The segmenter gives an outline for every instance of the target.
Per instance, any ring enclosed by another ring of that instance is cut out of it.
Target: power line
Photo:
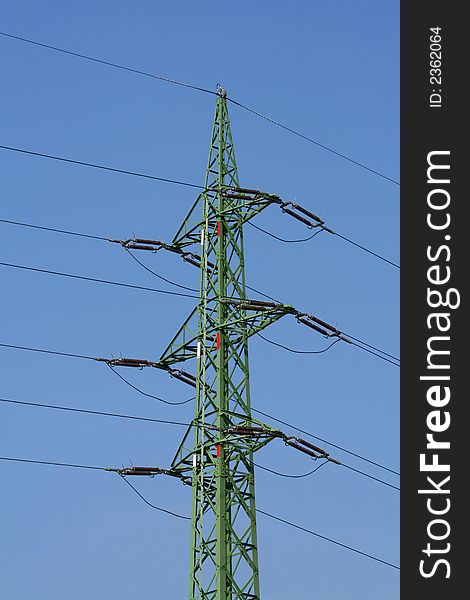
[[[0,219],[1,223],[9,224],[57,233],[85,238],[89,238],[109,242],[111,238],[67,230],[36,225],[27,223],[4,219]],[[276,301],[276,299],[269,295],[251,286],[247,285],[245,287],[272,301]],[[180,285],[164,278],[146,266],[142,263],[140,263],[144,268],[156,276],[174,285]],[[199,291],[193,288],[187,288],[191,291]],[[136,261],[136,256],[132,255]]]
[[[390,265],[400,269],[400,265],[371,250],[364,246],[328,228],[329,233],[338,237],[346,241]],[[298,239],[286,239],[276,235],[271,232],[256,225],[248,221],[248,224],[265,234],[281,242],[288,243],[297,243],[310,241],[312,239],[321,232],[326,230],[323,227],[309,237]]]
[[[196,296],[191,296],[182,293],[159,290],[128,284],[113,282],[68,274],[28,267],[0,262],[0,266],[6,266],[41,272],[45,273],[58,275],[91,281],[127,287],[135,288],[144,290],[189,297],[199,298]],[[278,346],[290,352],[305,354],[317,354],[325,352],[331,348],[338,340],[336,340],[326,348],[320,351],[303,351],[295,350],[266,338],[257,332],[260,337],[271,344]],[[54,351],[33,349],[19,346],[10,346],[6,344],[0,344],[0,346],[36,351],[52,354],[85,358],[95,360],[95,358],[86,356],[74,355]],[[373,351],[354,342],[350,342],[355,346],[398,367],[400,365]],[[134,388],[139,392],[150,397],[154,396],[147,394],[141,390]],[[133,387],[129,382],[116,373],[120,377],[129,385]]]
[[[3,343],[0,343],[0,347],[47,354],[61,356],[97,361],[97,357],[82,355],[71,353],[22,346]],[[106,363],[113,373],[126,384],[139,393],[145,396],[156,400],[168,405],[183,405],[195,399],[195,397],[188,398],[187,400],[176,402],[169,401],[155,395],[145,392],[131,383],[116,371],[110,364]]]
[[[51,274],[101,283],[151,291],[173,295],[177,295],[199,299],[199,296],[190,295],[169,291],[171,290],[161,290],[130,284],[128,284],[69,274],[47,270],[0,262],[0,265]],[[66,230],[53,228],[4,219],[0,219],[0,222],[63,234],[106,241],[110,241],[110,238]],[[185,286],[164,277],[154,271],[148,267],[138,259],[126,248],[125,248],[131,257],[142,267],[158,278],[170,284],[189,291],[198,292],[195,288]],[[399,362],[399,358],[377,348],[349,334],[346,334],[354,340]],[[303,351],[295,351],[265,338],[262,338],[268,342],[283,348],[288,351],[303,354],[313,354],[318,352]],[[250,286],[245,287],[273,301],[277,301],[275,298]],[[387,360],[381,356],[362,348],[374,355]]]
[[[24,459],[9,457],[0,457],[0,460],[21,463],[39,464],[40,465],[64,467],[92,470],[108,471],[108,469],[104,467],[74,464],[58,462],[34,460],[30,459]],[[154,509],[171,515],[177,517],[185,519],[189,519],[189,517],[183,516],[166,509],[157,506],[152,504],[145,499],[131,483],[121,476],[132,489],[141,497],[143,501]]]
[[[393,564],[338,541],[298,525],[260,509],[256,509],[257,512],[287,525],[334,544],[391,567],[398,569],[400,568]],[[109,470],[104,467],[74,464],[58,462],[34,460],[30,459],[24,459],[9,457],[0,457],[0,460],[21,463],[27,463],[54,466],[96,470],[105,471]],[[154,505],[147,501],[143,495],[123,476],[119,475],[148,506],[156,510],[161,511],[181,519],[190,520],[191,518],[187,516],[178,514]]]
[[[319,470],[322,466],[331,461],[326,460],[312,470],[303,474],[298,475],[288,474],[282,473],[264,466],[254,462],[254,460],[252,464],[256,467],[276,475],[281,477],[288,478],[294,478],[294,479],[307,477],[313,474]]]
[[[322,350],[316,351],[307,351],[297,350],[284,345],[269,339],[264,336],[258,332],[255,333],[265,341],[273,345],[281,348],[291,353],[300,354],[319,354],[323,353],[327,351],[336,343],[341,340],[338,338],[328,346]],[[379,351],[388,356],[391,356],[386,353],[379,350],[377,353],[372,351],[365,347],[364,347],[357,343],[351,341],[351,344],[377,357],[398,367],[401,366],[396,362],[392,361],[378,353]],[[399,359],[395,359],[395,360],[399,361]]]
[[[383,360],[400,368],[400,364],[381,355],[355,342],[351,342],[351,344]]]
[[[71,231],[32,224],[10,220],[4,219],[0,219],[1,223],[9,224],[40,230],[80,237],[94,239],[104,241],[109,241],[109,239],[101,236],[94,235]]]
[[[318,533],[299,525],[295,524],[280,517],[271,514],[264,511],[260,509],[256,509],[257,512],[278,521],[295,528],[305,532],[309,534],[342,547],[356,553],[399,570],[401,568],[394,564],[362,551],[348,545],[342,543]]]
[[[143,361],[139,359],[126,359],[122,358],[122,359],[109,360],[105,359],[101,359],[99,360],[103,360],[108,363],[109,367],[112,364],[120,364],[124,366],[134,366],[141,365],[145,366],[150,365],[155,367],[156,366],[160,368],[161,368],[161,363],[151,363],[148,361]],[[293,525],[299,529],[302,529],[307,532],[314,535],[318,535],[316,533],[296,525],[288,522],[280,518],[275,516],[268,513],[263,513],[268,516],[276,519],[288,524],[289,525]],[[225,261],[223,256],[222,258],[218,257],[220,259],[217,261],[218,265],[218,272],[221,273],[224,268],[225,270],[225,264],[228,264],[229,261]],[[224,162],[220,158],[221,154],[219,151],[219,165],[218,178],[219,182],[224,180],[223,179],[223,170],[220,165]],[[225,372],[221,369],[218,370],[217,374],[219,377],[219,370],[222,374],[222,378],[225,377],[225,378],[229,377],[233,374],[228,372],[230,371],[226,367]],[[174,373],[180,374],[182,373],[189,378],[189,383],[192,385],[191,381],[196,379],[191,375],[187,373],[180,371],[174,371]],[[148,502],[147,502],[144,497],[140,495],[140,491],[139,493],[131,484],[129,484],[141,497],[144,501],[146,501],[148,505],[158,510],[162,510],[158,507],[156,507]],[[224,534],[223,538],[224,537],[223,543],[227,545],[227,544],[232,542],[233,541],[229,539],[230,536],[226,537]],[[303,322],[308,325],[305,318],[302,321],[303,315],[299,315],[301,314],[297,312],[295,313],[301,317],[297,320],[301,321],[299,322]],[[336,334],[339,336],[337,337],[342,337],[339,332],[332,328],[326,324],[327,327]],[[253,518],[256,515],[253,515],[253,510],[252,510],[250,515],[248,515],[251,520],[252,518],[253,527],[255,527],[255,522]],[[379,560],[383,563],[386,562],[369,555],[368,555],[360,551],[359,552],[359,553],[369,557],[370,558],[374,558],[375,560]],[[204,484],[203,478],[202,478],[200,484],[201,482],[201,487],[203,495],[205,493]],[[315,325],[311,324],[309,325],[314,329],[315,329],[321,333],[323,331]],[[204,553],[206,550],[206,546],[203,542],[201,545],[201,549]],[[225,105],[225,99],[223,98],[218,98],[218,103],[219,105],[222,101]],[[223,299],[221,301],[220,295],[219,293],[218,303],[219,307],[222,305]],[[342,545],[342,546],[351,550],[358,551],[354,549],[343,544],[339,544]],[[256,582],[257,573],[254,570],[253,572],[253,576]],[[331,542],[336,543],[335,540],[332,540],[323,536],[319,536],[325,538],[323,539],[327,539]],[[164,181],[168,181],[172,183],[179,183],[174,180],[166,180]],[[250,418],[251,420],[251,413],[248,411],[247,415],[249,420]],[[189,519],[189,517],[185,517],[181,515],[174,515],[179,517]],[[193,480],[193,486],[195,489],[196,485],[196,481],[194,480]],[[220,489],[218,489],[217,492],[219,499],[220,497]],[[120,474],[122,475],[124,474],[124,470],[119,470]],[[226,514],[227,517],[230,517],[230,513],[229,510]],[[219,520],[220,516],[217,512],[216,518]],[[87,162],[87,166],[95,166],[96,168],[96,165],[88,164]],[[328,333],[324,331],[325,335],[331,337]],[[390,566],[396,566],[390,564],[392,563],[384,563]],[[240,505],[239,503],[239,508],[244,508],[241,503]],[[130,172],[129,173],[129,174],[136,175],[136,173]],[[367,351],[371,353],[371,354],[375,354],[375,353],[369,350]],[[315,321],[315,317],[308,317],[310,318]],[[263,304],[267,305],[269,303],[257,303],[259,304]],[[170,512],[170,514],[175,514],[170,511],[164,511],[166,512]],[[193,522],[193,530],[196,526]],[[204,420],[204,413],[202,416],[202,420]],[[173,370],[170,370],[170,373],[173,374]],[[178,182],[184,184],[182,185],[187,185],[183,182]],[[52,158],[51,156],[47,156],[48,158]],[[207,551],[207,555],[211,554]],[[220,145],[217,149],[218,150],[220,149]],[[315,446],[311,445],[312,449]],[[170,293],[167,291],[165,291],[165,293]],[[184,295],[186,296],[190,297],[192,296]],[[308,444],[308,441],[304,443]],[[65,467],[65,464],[61,465]],[[160,468],[159,471],[163,471]],[[67,162],[71,162],[69,161],[66,159]],[[183,295],[184,294],[177,294],[179,295]],[[224,519],[223,515],[221,518]],[[235,173],[236,173],[236,167],[235,169]],[[220,223],[219,225],[219,230],[220,228]],[[180,83],[181,82],[176,82],[176,83]],[[235,174],[235,179],[236,179],[236,175]],[[242,108],[246,108],[248,107],[244,107]],[[158,179],[162,180],[161,178]],[[169,470],[168,473],[170,474]],[[296,133],[295,130],[294,133]],[[188,381],[185,382],[188,383]],[[209,440],[212,441],[212,439]],[[81,163],[84,164],[86,163]],[[110,282],[105,282],[108,283]],[[261,308],[260,311],[261,313]],[[245,343],[246,345],[246,340]],[[363,346],[358,346],[361,347]],[[110,469],[105,469],[108,470]],[[394,567],[397,568],[399,567]],[[256,583],[255,586],[256,588]]]
[[[110,238],[60,229],[37,225],[5,219],[0,219],[0,222],[30,228],[85,238],[89,238],[104,241],[111,242]],[[246,222],[254,228],[273,238],[282,242],[291,243],[296,243],[309,241],[324,230],[323,227],[310,236],[306,238],[290,240],[282,238],[256,225],[250,221]],[[349,242],[355,246],[361,249],[387,263],[399,269],[399,265],[377,253],[330,229],[329,232]],[[138,263],[144,268],[163,280],[179,287],[185,287],[168,280],[154,272],[142,263]],[[193,288],[189,288],[191,291],[195,291]],[[137,260],[134,255],[134,259],[138,262]]]
[[[142,173],[96,164],[67,158],[33,151],[4,145],[0,145],[0,149],[16,152],[20,153],[59,161],[113,172],[164,182],[204,190],[204,186],[182,181],[160,177]]]
[[[96,357],[71,353],[37,348],[21,346],[22,345],[15,345],[3,343],[0,343],[0,347],[15,349],[34,352],[47,354],[50,355],[55,355],[83,359],[96,361]]]
[[[199,296],[192,295],[181,292],[177,292],[168,290],[164,290],[138,285],[112,281],[66,273],[43,269],[3,262],[0,262],[0,266],[20,269],[30,271],[48,274],[75,279],[79,280],[83,280],[96,283],[100,283],[110,285],[153,292],[170,295],[183,297],[199,299]]]
[[[37,272],[70,278],[92,282],[105,284],[140,290],[148,291],[165,294],[198,299],[199,301],[199,296],[187,294],[180,292],[175,292],[167,290],[164,290],[120,282],[116,282],[112,281],[66,273],[14,264],[10,263],[0,262],[0,266],[2,266]],[[375,352],[352,341],[352,344],[361,349],[398,367],[398,364]],[[285,347],[283,348],[294,353],[294,350]],[[379,350],[377,351],[390,356],[386,352]],[[277,344],[265,338],[263,338],[272,343]],[[360,342],[367,346],[371,346],[363,342]],[[316,351],[312,351],[312,353],[317,353]],[[399,360],[395,357],[392,357],[396,360]],[[264,295],[261,292],[256,292]],[[249,288],[255,290],[254,288]]]
[[[398,566],[375,556],[343,543],[323,535],[287,520],[257,508],[256,512],[263,515],[314,536],[346,549],[370,559],[381,563],[387,566],[392,567],[398,570],[401,568]],[[121,476],[141,499],[148,505],[153,508],[156,508],[145,499],[145,498],[125,477]],[[190,520],[191,518],[187,516],[176,514],[173,515],[180,518]]]
[[[159,419],[126,414],[105,412],[66,406],[15,400],[0,397],[0,402],[14,405],[43,408],[71,412],[125,419],[188,427],[192,424],[188,422]],[[298,475],[284,474],[259,464],[253,462],[254,466],[272,473],[279,476],[289,478],[301,478],[306,477],[316,472],[323,465],[330,461],[328,460],[323,463],[312,470],[306,473]],[[393,473],[399,475],[399,473],[338,446],[311,434],[307,434],[314,438],[321,440],[346,452]],[[398,489],[391,485],[343,463],[339,463],[343,466],[351,470],[376,480],[389,486]],[[266,414],[269,418],[284,423],[278,419]],[[264,415],[261,411],[255,411]]]
[[[0,402],[18,405],[38,407],[65,411],[103,416],[159,423],[160,424],[168,424],[182,426],[189,426],[190,423],[178,421],[164,420],[145,417],[141,417],[116,413],[112,413],[54,405],[33,402],[19,401],[4,398],[0,398]],[[314,469],[304,474],[296,475],[285,474],[281,473],[259,464],[253,463],[256,467],[282,477],[291,478],[302,478],[310,475],[314,473],[322,466],[329,461],[325,461]],[[399,488],[343,463],[340,464],[349,469],[383,484],[398,490]]]
[[[352,467],[344,463],[341,463],[341,467],[342,466],[348,469],[378,482],[382,484],[397,490],[400,491],[400,488],[376,477]]]
[[[284,345],[269,339],[264,336],[257,331],[257,335],[265,341],[273,345],[281,348],[292,353],[301,354],[319,354],[323,353],[327,351],[340,340],[336,339],[325,348],[321,350],[315,351],[305,351],[293,349]]]
[[[363,246],[344,236],[334,231],[333,234],[368,253],[393,266],[400,270],[400,265],[374,252]]]
[[[191,520],[191,517],[190,517],[176,513],[167,509],[164,509],[155,505],[151,503],[131,484],[126,477],[120,475],[121,479],[127,483],[133,490],[142,500],[146,504],[150,507],[154,509],[168,514],[181,519],[187,520]]]
[[[183,405],[195,399],[195,397],[191,397],[186,400],[178,402],[174,402],[168,401],[156,396],[143,391],[127,380],[110,365],[106,365],[110,368],[113,373],[127,385],[142,395],[150,398],[155,399],[163,403],[170,405]]]
[[[102,240],[108,240],[108,238],[64,230],[39,226],[13,221],[6,220],[2,219],[1,222],[47,230],[66,234],[75,235],[82,237],[90,237]],[[3,344],[3,347],[11,347],[28,350],[33,350],[51,354],[70,356],[88,359],[95,359],[92,357],[77,355],[73,355],[69,353],[64,353],[35,349],[27,348],[20,346],[15,346]],[[164,293],[174,294],[176,293],[163,290],[157,290],[140,286],[135,286],[128,284],[124,284],[116,282],[110,282],[103,280],[97,280],[90,278],[86,278],[84,279],[105,283],[109,283],[115,285],[121,285],[127,287],[136,287],[134,288],[154,291],[158,291]],[[81,279],[83,277],[47,271],[18,265],[11,265],[8,263],[0,263],[5,266],[11,266],[24,269],[74,277]],[[390,357],[396,360],[400,360],[398,358],[379,349],[349,334],[345,334],[353,339]],[[357,457],[377,465],[390,471],[396,473],[396,472],[358,455],[325,440],[322,440]],[[250,290],[251,289],[257,293],[275,301],[274,298],[254,288],[247,286]],[[150,397],[154,397],[153,396],[135,387],[126,380],[126,383],[138,391],[138,392]],[[285,348],[285,349],[292,350],[287,348],[270,340],[270,342]],[[323,439],[309,434],[313,437],[320,440]],[[267,415],[272,418],[276,419],[270,415]],[[176,294],[180,296],[184,294]],[[263,335],[262,337],[268,341]]]
[[[0,223],[10,224],[40,230],[84,238],[110,242],[110,238],[61,229],[53,228],[15,221],[4,219],[0,219]],[[128,248],[124,247],[124,248],[133,259],[142,267],[156,277],[168,283],[177,287],[191,291],[198,292],[197,289],[185,286],[177,283],[164,277],[152,270],[139,260]]]
[[[256,225],[250,221],[247,221],[249,225],[267,235],[279,241],[286,243],[300,243],[308,241],[312,239],[317,235],[323,231],[323,229],[318,230],[311,235],[305,238],[297,239],[288,239],[282,238]]]
[[[333,149],[277,121],[261,113],[230,98],[227,98],[227,100],[245,110],[252,113],[277,126],[321,148],[349,162],[399,186],[399,182],[378,171],[373,169],[362,163],[353,159],[348,156]]]
[[[96,360],[96,358],[89,356],[63,352],[27,347],[15,345],[0,343],[0,347],[4,347],[12,349],[17,349],[55,355],[91,360]],[[194,396],[184,401],[178,402],[172,402],[145,392],[141,390],[128,381],[116,371],[115,371],[111,365],[107,366],[126,384],[143,395],[169,405],[182,405],[194,400]],[[346,465],[343,465],[360,474],[375,480],[383,484],[396,489],[400,489],[399,488],[370,475]],[[267,414],[267,416],[281,422],[283,422]],[[295,427],[284,422],[287,426],[295,428]],[[252,409],[253,411],[261,413],[261,411],[256,411],[256,409]],[[324,440],[327,443],[333,444]]]
[[[259,464],[253,462],[253,465],[261,469],[281,477],[290,478],[303,478],[309,476],[313,474],[317,471],[324,465],[329,462],[329,460],[326,460],[318,466],[312,470],[304,474],[296,475],[282,473]],[[400,488],[385,481],[379,478],[373,476],[363,471],[354,468],[342,462],[341,461],[340,465],[384,485],[394,489],[400,491]]]
[[[42,269],[8,263],[0,262],[0,266],[16,268],[71,278],[112,285],[149,291],[166,294],[199,299],[199,296],[163,290],[119,282],[111,281]],[[393,361],[399,362],[399,358],[348,334],[345,334],[357,342],[352,344],[363,350],[396,366],[400,366]],[[110,241],[109,238],[60,229],[52,228],[3,219],[0,219],[0,222],[70,235],[107,241]],[[132,258],[140,265],[152,274],[170,284],[191,291],[197,292],[197,289],[181,285],[160,275],[148,267],[133,255],[130,251],[126,249]],[[266,338],[258,333],[259,336],[267,342],[282,348],[290,352],[300,354],[319,354],[331,348],[332,344],[326,349],[319,351],[303,351],[295,350]],[[275,298],[251,286],[246,285],[246,288],[251,290],[273,301],[278,302]],[[382,355],[387,356],[393,360],[389,360]],[[367,347],[367,348],[362,347],[359,343]],[[379,354],[371,350],[376,350]]]
[[[97,283],[100,283],[122,287],[147,291],[183,297],[194,298],[199,300],[199,296],[187,294],[180,292],[175,292],[167,290],[164,290],[120,282],[116,282],[112,281],[66,273],[14,264],[10,263],[0,262],[0,266],[8,267],[54,275]],[[398,367],[399,367],[399,364],[373,351],[354,342],[350,343],[361,349]],[[386,352],[379,350],[377,351],[390,356]],[[283,348],[292,352],[294,351],[286,347]],[[277,344],[265,338],[265,339],[271,343]],[[360,342],[367,346],[371,346],[363,342]],[[398,360],[395,356],[393,360]]]
[[[87,414],[117,418],[165,424],[181,426],[189,426],[190,423],[178,421],[166,420],[138,416],[132,415],[99,411],[70,407],[40,403],[14,400],[4,398],[0,398],[0,402],[17,405],[44,408],[56,410]]]
[[[267,294],[258,290],[257,289],[246,284],[245,285],[246,289],[248,289],[266,298],[275,302],[279,303],[279,301]]]
[[[0,266],[12,267],[56,275],[60,275],[64,277],[71,277],[77,279],[82,279],[99,283],[105,283],[109,285],[117,285],[123,287],[127,287],[173,295],[183,296],[189,298],[199,298],[199,296],[185,294],[174,292],[170,290],[161,290],[130,284],[108,281],[101,279],[76,275],[41,269],[8,263],[0,262]],[[18,221],[12,221],[8,219],[0,219],[0,223],[3,223],[58,233],[86,238],[90,238],[108,242],[111,240],[105,237],[61,229],[57,229]],[[134,260],[147,271],[166,282],[172,285],[191,291],[198,292],[195,288],[188,287],[175,282],[160,275],[148,267],[143,263],[126,248],[127,251]],[[246,284],[246,288],[276,302],[277,300],[271,296],[252,287]],[[365,345],[398,360],[397,358],[370,345],[365,342],[360,342]],[[362,341],[355,338],[358,341]]]
[[[24,459],[9,457],[0,457],[0,460],[5,461],[24,463],[38,464],[42,465],[53,466],[65,467],[81,469],[96,470],[106,471],[105,467],[94,466],[77,464],[73,464],[60,462],[42,461],[40,460]]]
[[[0,31],[0,35],[13,39],[79,58],[143,76],[149,77],[180,86],[193,89],[202,92],[217,95],[217,92],[198,86],[141,70],[132,68],[115,63],[48,44]],[[231,98],[227,98],[232,104],[261,118],[280,128],[317,146],[353,164],[397,185],[400,185],[399,182],[374,169],[369,167],[363,163],[358,161],[323,144],[318,141],[275,120],[258,111],[243,104]]]
[[[0,266],[19,269],[75,279],[104,284],[159,293],[164,294],[190,298],[199,299],[199,296],[185,293],[159,289],[113,281],[67,273],[15,264],[3,262],[0,262]],[[369,349],[361,346],[357,343],[352,343],[357,347],[390,363],[399,366],[399,365]],[[389,356],[398,361],[399,359],[362,341],[358,340],[362,344],[376,350],[382,354]],[[274,299],[269,296],[251,287],[247,286],[250,289],[262,295]],[[173,282],[173,285],[180,285]],[[292,351],[285,347],[286,350]]]
[[[157,289],[110,281],[74,275],[52,271],[0,262],[0,265],[24,269],[86,280],[90,281],[140,289],[173,295],[179,295],[199,299],[199,296],[190,295],[173,292],[169,290],[157,290]],[[0,219],[0,222],[65,234],[69,235],[96,239],[110,242],[110,238],[66,230],[46,227],[15,221]],[[132,258],[141,266],[152,274],[170,284],[191,291],[197,292],[198,290],[179,284],[160,275],[148,267],[138,259],[127,249],[126,249]],[[347,333],[344,334],[357,342],[390,358],[399,363],[399,358],[384,351]],[[292,352],[299,353],[317,353],[313,351],[296,351],[265,338],[259,334],[266,341]],[[275,298],[251,286],[246,285],[246,288],[251,290],[273,301],[278,302]],[[373,352],[370,353],[379,356]]]
[[[132,257],[134,261],[147,271],[153,275],[169,284],[173,285],[179,288],[189,290],[187,291],[199,292],[197,289],[180,284],[168,279],[161,275],[157,273],[148,267],[135,256],[129,249],[125,248],[128,255]]]
[[[163,81],[169,83],[207,93],[214,95],[218,95],[214,91],[198,86],[159,75],[125,66],[72,51],[26,38],[0,31],[0,35],[37,46],[90,61],[108,66],[125,71]]]
[[[380,468],[390,472],[398,476],[401,474],[397,471],[392,469],[345,448],[321,437],[315,435],[292,424],[271,415],[258,409],[252,408],[252,411],[267,417],[292,429],[302,433],[312,438],[320,441],[333,447]]]
[[[343,543],[294,523],[260,509],[256,509],[256,512],[292,527],[314,536],[344,548],[368,558],[399,570],[398,566],[375,556]],[[147,505],[158,510],[163,510],[154,506],[149,502],[146,499],[122,474],[121,477]],[[191,517],[173,513],[169,513],[183,519],[191,520]],[[164,510],[164,512],[170,512],[165,510]]]
[[[345,332],[344,334],[348,337],[355,341],[381,353],[389,357],[390,358],[400,362],[399,358],[386,352],[359,339]]]

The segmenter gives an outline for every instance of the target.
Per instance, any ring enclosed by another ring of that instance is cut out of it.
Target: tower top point
[[[218,83],[217,84],[216,89],[216,93],[220,96],[224,98],[228,97],[227,96],[227,90]]]

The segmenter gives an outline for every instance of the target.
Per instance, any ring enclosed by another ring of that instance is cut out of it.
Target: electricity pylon
[[[172,469],[182,473],[192,471],[192,515],[190,569],[190,600],[260,599],[253,453],[273,438],[268,431],[256,432],[251,414],[248,350],[248,338],[288,312],[288,306],[246,300],[243,236],[243,224],[270,203],[241,194],[225,93],[219,87],[204,189],[171,244],[182,249],[196,242],[200,244],[200,301],[160,359],[160,364],[169,366],[189,358],[197,358],[196,377],[180,371],[173,374],[196,387],[196,404],[194,421],[185,436],[172,463]]]
[[[164,474],[179,478],[192,487],[189,600],[260,600],[254,469],[253,454],[274,439],[281,439],[288,445],[315,459],[321,458],[337,463],[326,451],[300,438],[294,438],[252,417],[251,410],[248,351],[248,339],[285,315],[293,315],[296,320],[327,337],[334,337],[349,342],[339,330],[319,318],[278,302],[250,299],[246,295],[243,231],[244,224],[272,204],[312,228],[319,227],[329,231],[320,218],[297,204],[282,201],[278,196],[240,187],[239,183],[225,90],[219,86],[204,188],[171,243],[145,239],[113,240],[128,249],[156,251],[161,248],[175,253],[200,269],[200,294],[198,303],[157,362],[140,359],[97,359],[113,366],[161,369],[196,389],[195,415],[180,445],[169,469],[154,467],[133,467],[113,470],[124,476]],[[177,365],[191,359],[196,359],[196,375],[181,369]],[[196,243],[200,249],[196,252],[190,250]]]

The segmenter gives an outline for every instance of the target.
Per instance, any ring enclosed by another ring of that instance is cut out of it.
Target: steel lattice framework
[[[240,191],[225,91],[220,90],[217,100],[204,191],[198,198],[171,245],[181,250],[197,242],[200,246],[200,268],[200,301],[161,357],[160,364],[197,389],[195,417],[180,446],[171,466],[172,471],[192,479],[192,516],[189,600],[258,600],[260,596],[259,585],[253,453],[277,435],[266,426],[253,428],[250,399],[248,349],[248,338],[291,311],[289,306],[246,299],[243,239],[243,225],[272,202]],[[173,365],[194,357],[197,361],[196,378],[187,372],[174,370]]]

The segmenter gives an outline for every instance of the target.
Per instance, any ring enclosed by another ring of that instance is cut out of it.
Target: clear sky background
[[[2,30],[212,89],[220,81],[230,96],[392,177],[399,178],[399,1],[199,2],[69,2],[2,1]],[[188,595],[189,524],[148,508],[115,474],[1,462],[1,596],[13,600],[131,600],[177,600]],[[215,102],[214,97],[0,37],[0,143],[195,183],[203,183]],[[397,470],[399,465],[399,368],[344,343],[321,355],[293,355],[255,338],[250,341],[253,406]],[[83,282],[1,267],[1,342],[89,355],[157,358],[194,305],[194,300]],[[398,262],[399,187],[235,107],[229,106],[241,182],[298,202],[321,216],[335,230]],[[195,198],[196,190],[0,151],[1,218],[119,238],[140,237],[171,239]],[[326,233],[305,244],[284,244],[246,227],[247,283],[315,314],[347,332],[393,354],[399,353],[399,270]],[[311,477],[288,480],[263,471],[257,473],[258,507],[393,563],[399,563],[399,492],[341,467],[330,464]],[[103,466],[169,464],[184,428],[0,404],[0,455]],[[258,522],[262,595],[264,599],[397,600],[398,571],[259,515]],[[192,418],[193,406],[169,407],[140,395],[123,384],[102,364],[1,348],[1,397],[183,421]],[[0,224],[2,261],[167,289],[172,289],[135,264],[119,246]],[[191,491],[170,478],[133,481],[150,502],[188,515]],[[266,336],[297,349],[312,350],[326,347],[324,338],[287,317],[266,331]],[[187,399],[192,389],[158,371],[123,372],[142,389],[171,400]],[[309,458],[275,441],[256,456],[259,463],[285,473],[300,474],[312,468]],[[149,267],[183,284],[197,287],[198,271],[170,255],[138,255]],[[287,238],[304,237],[308,229],[271,207],[255,223]],[[326,445],[333,456],[397,486],[398,478]]]

